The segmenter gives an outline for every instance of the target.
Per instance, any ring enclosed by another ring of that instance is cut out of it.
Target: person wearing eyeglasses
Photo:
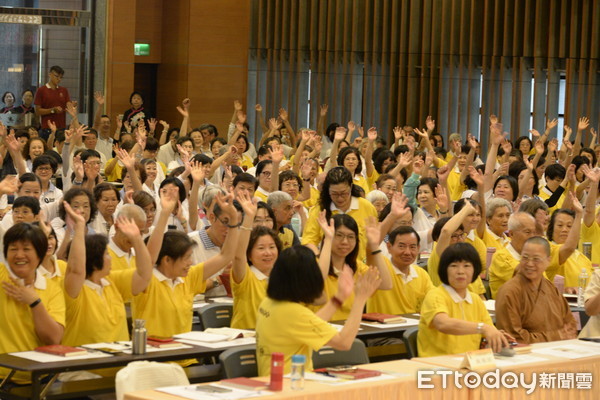
[[[517,274],[500,288],[496,301],[496,319],[498,328],[505,330],[515,338],[517,342],[526,344],[551,341],[575,339],[577,335],[577,325],[567,302],[552,282],[544,277],[544,273],[551,264],[551,247],[546,239],[537,236],[527,240],[523,246],[521,257],[517,270]]]
[[[471,202],[465,202],[463,207],[452,218],[440,218],[433,227],[431,235],[434,242],[432,251],[427,266],[427,270],[434,286],[440,286],[443,282],[438,273],[441,255],[448,246],[458,243],[462,243],[466,241],[468,234],[464,226],[468,224],[467,220],[477,211]],[[468,284],[468,290],[483,297],[485,292],[485,288],[479,276],[477,276]]]
[[[36,91],[34,103],[36,115],[41,118],[43,129],[50,129],[48,122],[52,120],[58,129],[62,129],[66,128],[66,107],[68,102],[70,102],[70,97],[67,88],[58,85],[62,81],[64,74],[64,69],[56,65],[50,68],[49,75],[49,79],[47,83]]]
[[[271,160],[266,159],[259,162],[256,167],[256,177],[258,180],[258,187],[253,195],[258,198],[263,202],[267,202],[267,198],[270,193],[272,189],[272,182],[273,164]]]
[[[362,261],[366,260],[367,250],[367,242],[365,234],[365,228],[367,219],[371,216],[377,219],[377,212],[374,206],[367,200],[360,197],[358,187],[353,185],[353,177],[350,171],[343,167],[334,167],[327,174],[322,189],[319,204],[311,209],[307,223],[304,229],[301,242],[311,248],[315,253],[319,253],[318,248],[323,237],[323,232],[318,222],[318,218],[319,214],[322,210],[326,210],[326,219],[329,220],[333,215],[340,214],[347,214],[353,218],[357,222],[359,230],[358,254],[357,258]]]

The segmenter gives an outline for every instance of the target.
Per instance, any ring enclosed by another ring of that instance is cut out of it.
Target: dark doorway
[[[142,93],[144,97],[144,108],[148,110],[152,117],[156,117],[157,80],[157,74],[158,64],[140,63],[135,63],[134,80],[134,90]]]

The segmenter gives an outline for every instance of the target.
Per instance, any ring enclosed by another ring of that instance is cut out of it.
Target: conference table
[[[573,340],[566,341],[534,344],[532,353],[520,356],[500,358],[496,360],[497,366],[489,373],[497,373],[500,379],[507,379],[506,384],[499,384],[499,388],[482,386],[468,387],[463,378],[471,371],[459,368],[465,355],[453,355],[425,358],[417,358],[364,365],[360,368],[377,370],[391,377],[381,380],[375,378],[335,385],[311,381],[306,381],[304,390],[298,391],[291,390],[289,379],[284,379],[284,389],[269,398],[307,400],[390,399],[463,399],[467,400],[492,399],[522,399],[526,398],[559,400],[566,399],[600,399],[600,344]],[[142,390],[125,394],[124,400],[181,400],[184,398],[165,393],[158,390]],[[527,385],[531,384],[533,374],[537,374],[535,384],[529,388],[519,383],[521,372]],[[585,349],[588,354],[567,353],[566,350],[577,348]],[[510,379],[517,374],[517,388],[506,387],[512,385]],[[476,373],[482,378],[488,373],[484,370]],[[571,387],[561,388],[566,382],[571,382]],[[256,378],[268,382],[267,377]],[[553,354],[563,352],[563,357]],[[447,374],[445,386],[443,376]],[[456,380],[460,373],[463,377]]]

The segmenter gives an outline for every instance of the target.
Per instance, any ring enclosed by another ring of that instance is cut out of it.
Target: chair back
[[[118,371],[115,378],[115,382],[116,396],[117,400],[122,400],[125,394],[133,391],[151,389],[160,387],[189,385],[189,381],[184,370],[180,365],[172,363],[164,363],[145,361],[135,361],[129,363],[126,367]]]
[[[402,339],[405,345],[409,358],[418,357],[418,347],[417,343],[418,327],[411,327],[404,331]]]
[[[203,307],[199,310],[199,314],[202,325],[204,329],[213,328],[230,327],[232,317],[233,309],[233,304],[214,303],[207,306]]]
[[[370,363],[365,344],[360,339],[354,339],[351,349],[347,351],[336,350],[328,346],[324,347],[317,351],[313,352],[312,358],[313,362],[313,366],[315,369],[320,368],[332,367],[344,365],[353,365],[366,364]]]
[[[258,376],[258,369],[256,357],[256,349],[255,345],[247,345],[245,346],[239,346],[226,350],[219,355],[219,360],[222,366],[221,370],[224,378],[228,379],[240,377],[247,377],[249,378]]]

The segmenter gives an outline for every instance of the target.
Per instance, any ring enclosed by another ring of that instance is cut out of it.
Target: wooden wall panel
[[[145,0],[137,2],[136,11],[135,38],[136,43],[150,43],[150,56],[134,56],[136,63],[155,63],[157,64],[161,62],[162,40],[162,30],[163,18],[163,0]]]
[[[107,51],[106,64],[106,87],[105,91],[106,101],[105,111],[108,115],[115,116],[129,107],[128,99],[133,89],[134,75],[134,59],[133,50],[135,34],[136,14],[131,12],[132,7],[135,8],[136,0],[131,0],[127,2],[115,0],[110,0],[107,4],[108,10],[106,44]]]

